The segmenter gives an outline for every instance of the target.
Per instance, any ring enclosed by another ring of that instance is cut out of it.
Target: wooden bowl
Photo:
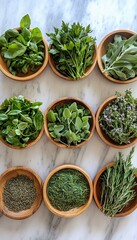
[[[93,64],[91,66],[87,67],[86,71],[82,77],[78,79],[75,80],[75,79],[68,77],[67,77],[59,72],[56,68],[56,66],[53,59],[52,54],[49,53],[49,62],[50,66],[55,74],[59,77],[66,80],[72,81],[76,82],[74,81],[80,80],[88,76],[93,70],[96,64],[97,58],[97,47],[95,44],[95,51],[93,57]]]
[[[99,170],[97,174],[94,179],[94,199],[96,204],[98,208],[102,211],[101,208],[100,199],[101,201],[101,182],[100,178],[104,171],[106,171],[106,170],[108,166],[112,167],[114,166],[114,162],[111,162],[109,163]],[[122,211],[116,214],[114,217],[123,217],[128,215],[134,211],[137,207],[137,186],[135,186],[136,195],[135,199],[131,200],[126,207],[124,207]],[[136,183],[137,181],[137,174],[135,175],[136,177]]]
[[[3,214],[8,217],[14,219],[19,220],[27,218],[31,216],[37,211],[41,204],[43,198],[42,194],[42,190],[43,184],[41,179],[32,169],[21,166],[18,166],[10,168],[3,173],[0,177],[0,209]],[[25,175],[34,181],[34,184],[36,188],[37,194],[37,196],[31,208],[29,209],[18,212],[14,212],[9,210],[5,205],[4,201],[3,200],[3,193],[6,182],[12,178],[17,176],[20,175]]]
[[[6,63],[0,54],[0,70],[8,77],[14,80],[19,81],[26,81],[31,80],[35,78],[41,74],[46,67],[48,62],[48,46],[46,41],[43,37],[44,50],[43,50],[45,55],[44,60],[42,66],[37,70],[39,71],[33,72],[31,70],[26,74],[21,73],[16,75],[17,76],[15,76],[9,72],[9,70]],[[18,30],[20,30],[20,28],[15,28]]]
[[[95,118],[93,110],[89,107],[89,105],[85,103],[85,102],[80,99],[71,97],[63,97],[65,98],[61,98],[54,101],[47,109],[44,115],[44,126],[45,132],[49,140],[53,143],[58,147],[67,148],[78,148],[83,146],[86,142],[90,140],[90,139],[93,135],[95,128]],[[75,102],[79,104],[84,106],[85,107],[89,110],[92,117],[92,123],[90,127],[90,134],[88,138],[84,141],[76,145],[72,145],[68,146],[58,142],[54,141],[54,140],[50,135],[48,129],[48,122],[47,115],[48,111],[52,109],[52,110],[58,105],[62,106],[63,105],[65,104],[63,103],[70,103],[68,102],[72,103]]]
[[[110,76],[106,73],[104,71],[104,66],[102,60],[102,56],[106,54],[106,49],[109,43],[112,42],[113,42],[114,38],[115,35],[118,34],[127,38],[129,38],[135,34],[135,32],[128,30],[115,30],[117,31],[113,31],[106,35],[100,43],[98,47],[98,58],[97,56],[98,60],[98,65],[101,72],[104,76],[106,78],[111,81],[115,83],[122,84],[126,84],[131,83],[137,80],[137,76],[131,79],[127,80],[119,80],[114,78]]]
[[[44,201],[47,207],[50,211],[56,215],[61,216],[59,217],[69,218],[74,217],[81,214],[83,212],[88,208],[92,200],[93,194],[93,186],[92,181],[90,177],[83,169],[78,166],[74,165],[69,165],[65,164],[67,165],[62,165],[57,167],[49,173],[46,179],[45,180],[43,187],[43,195]],[[86,204],[78,208],[75,208],[68,211],[61,211],[53,207],[50,202],[46,191],[48,183],[51,177],[56,173],[63,169],[73,169],[78,171],[84,175],[89,185],[90,191],[89,198]]]
[[[109,103],[116,99],[116,96],[112,96],[108,98],[101,104],[96,113],[96,129],[99,136],[105,143],[111,147],[117,148],[118,149],[122,149],[130,147],[136,143],[137,142],[137,138],[135,138],[131,139],[129,144],[121,144],[121,145],[113,141],[101,128],[99,124],[99,117],[101,113],[102,113],[106,106],[108,106]]]

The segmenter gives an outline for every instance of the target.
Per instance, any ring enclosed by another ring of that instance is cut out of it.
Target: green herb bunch
[[[137,76],[137,34],[134,35],[128,39],[120,35],[115,35],[114,37],[114,41],[113,43],[109,43],[106,50],[106,54],[102,57],[102,61],[104,65],[104,72],[105,72],[109,75],[115,78],[115,79],[126,80],[133,78],[136,76]]]
[[[95,49],[95,40],[97,40],[88,34],[92,32],[90,26],[84,27],[78,23],[73,23],[69,28],[69,24],[62,21],[62,25],[60,29],[58,28],[54,28],[54,33],[52,33],[46,34],[50,37],[51,43],[51,48],[49,51],[53,58],[56,67],[59,72],[65,76],[66,76],[75,80],[83,76],[88,66],[92,65],[93,63],[93,57]]]
[[[126,144],[130,143],[130,140],[137,137],[137,99],[133,98],[131,90],[126,90],[125,92],[125,96],[121,96],[120,92],[116,92],[116,99],[109,103],[105,108],[101,114],[99,118],[99,122],[100,126],[105,133],[115,142],[119,144]]]
[[[73,169],[63,169],[65,170],[61,170],[53,175],[49,181],[48,183],[47,190],[47,194],[50,201],[53,207],[59,210],[63,211],[67,211],[71,209],[80,207],[86,203],[89,197],[90,190],[89,185],[84,175],[78,171]]]
[[[133,147],[125,161],[123,154],[119,152],[119,155],[113,167],[108,167],[106,171],[101,175],[101,189],[102,187],[101,194],[101,204],[103,213],[111,217],[115,216],[115,214],[120,213],[123,209],[125,207],[129,204],[130,201],[134,199],[137,195],[137,193],[134,188],[137,184],[135,177],[135,170],[132,166],[131,159],[133,155],[134,151]]]
[[[56,109],[51,110],[47,113],[48,123],[48,128],[50,136],[54,139],[54,141],[60,142],[68,146],[72,145],[76,145],[81,142],[87,139],[90,134],[90,130],[92,122],[92,117],[89,110],[83,106],[74,102],[72,103],[65,103],[61,106],[62,105],[58,105],[54,108]]]
[[[27,14],[21,19],[20,24],[20,29],[18,30],[14,29],[10,29],[6,31],[3,35],[0,36],[0,52],[6,63],[10,72],[14,75],[16,75],[20,73],[26,74],[30,70],[34,72],[38,70],[38,68],[42,65],[44,58],[44,50],[43,52],[44,47],[42,39],[42,34],[39,28],[37,27],[30,30],[30,26],[31,22],[29,15]]]
[[[0,137],[12,145],[21,147],[25,147],[27,143],[31,141],[32,140],[36,139],[40,132],[43,126],[43,116],[40,110],[39,111],[39,106],[43,103],[39,102],[31,102],[22,96],[15,97],[17,96],[14,97],[9,99],[6,99],[2,104],[0,110]]]

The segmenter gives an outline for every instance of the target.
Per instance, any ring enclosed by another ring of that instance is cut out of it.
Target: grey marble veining
[[[137,32],[137,1],[133,0],[108,0],[70,0],[66,1],[62,0],[32,0],[25,1],[23,0],[0,0],[0,34],[10,28],[18,26],[21,17],[27,13],[31,15],[32,27],[38,26],[42,31],[45,38],[47,32],[52,31],[54,26],[60,26],[62,20],[69,22],[80,22],[85,25],[90,24],[93,31],[93,35],[97,37],[97,45],[105,35],[111,31],[117,29],[130,29]],[[97,208],[93,200],[91,206],[81,215],[72,219],[62,219],[49,212],[43,203],[38,211],[32,217],[25,220],[19,221],[12,220],[0,215],[0,239],[5,240],[85,240],[130,240],[137,240],[136,228],[137,216],[137,210],[127,217],[111,219],[103,215]],[[84,80],[75,82],[67,82],[55,76],[49,66],[36,80],[20,83],[9,79],[0,72],[0,102],[9,97],[21,94],[33,100],[43,101],[42,110],[44,112],[48,105],[57,98],[65,96],[73,96],[81,98],[90,105],[95,112],[102,101],[114,94],[117,89],[122,93],[128,88],[132,88],[134,96],[137,97],[137,82],[126,85],[120,85],[114,84],[106,80],[100,73],[97,66],[92,74]],[[44,180],[50,170],[59,165],[65,163],[74,163],[84,168],[93,179],[99,169],[114,158],[117,153],[117,149],[110,148],[101,141],[95,131],[93,138],[84,146],[80,149],[72,150],[59,149],[49,142],[44,134],[41,139],[36,145],[29,149],[19,150],[18,151],[10,149],[0,143],[0,174],[9,167],[17,165],[28,166],[35,170]],[[137,168],[137,146],[133,159],[133,163]],[[121,152],[127,154],[130,149],[126,149]]]

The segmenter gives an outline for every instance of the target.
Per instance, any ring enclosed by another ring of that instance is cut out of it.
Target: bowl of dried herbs
[[[52,69],[56,75],[66,80],[71,80],[73,81],[85,78],[86,77],[92,72],[96,64],[97,56],[96,38],[92,37],[91,35],[92,31],[90,25],[84,27],[78,23],[73,23],[70,27],[69,24],[62,21],[62,24],[60,28],[54,27],[54,32],[52,33],[47,33],[47,36],[49,36],[51,44],[49,50],[49,63]]]
[[[23,17],[22,18],[20,22],[20,27],[12,29],[7,30],[4,34],[0,36],[0,70],[8,77],[14,80],[21,81],[25,81],[33,79],[42,73],[42,72],[45,68],[48,62],[48,46],[45,39],[42,36],[42,34],[39,28],[37,27],[30,29],[31,20],[29,15],[28,14]]]
[[[137,99],[135,99],[132,95],[132,91],[130,90],[126,90],[124,95],[122,95],[118,92],[116,92],[115,96],[110,97],[103,102],[98,109],[96,115],[96,129],[99,136],[106,144],[112,147],[121,149],[125,148],[130,147],[136,143],[137,141]]]
[[[44,201],[49,210],[56,215],[61,216],[59,217],[70,218],[79,215],[87,209],[92,201],[93,189],[92,181],[90,177],[83,169],[78,166],[74,165],[62,165],[55,168],[55,169],[50,172],[45,180],[43,187],[43,195]]]
[[[32,169],[20,166],[16,166],[6,170],[0,177],[0,209],[3,214],[8,217],[14,219],[19,220],[27,218],[34,214],[37,211],[41,204],[43,198],[42,193],[43,184],[41,179],[38,174],[33,171]]]
[[[128,215],[132,213],[137,207],[137,169],[133,168],[131,160],[134,152],[134,148],[132,148],[129,154],[126,158],[124,156],[120,151],[117,158],[115,162],[111,162],[109,163],[99,170],[97,174],[94,179],[94,199],[97,206],[106,216],[113,217],[123,217]]]
[[[81,99],[69,97],[65,97],[65,98],[58,99],[51,104],[47,109],[44,115],[44,126],[45,132],[49,140],[57,146],[59,147],[68,148],[75,148],[82,147],[93,135],[95,128],[95,118],[93,110],[83,101]]]
[[[112,32],[105,36],[99,45],[98,50],[98,65],[101,72],[107,79],[115,83],[123,84],[127,84],[133,82],[137,80],[137,63],[136,65],[137,59],[137,35],[135,32],[128,30],[115,30],[117,31],[112,31]]]
[[[21,149],[25,148],[30,147],[39,141],[41,137],[43,134],[43,130],[44,118],[42,113],[39,109],[39,108],[42,104],[42,102],[32,102],[24,97],[25,96],[19,95],[21,96],[15,96],[11,98],[7,99],[1,104],[0,109],[0,141],[4,143],[7,146],[11,148],[17,149]]]

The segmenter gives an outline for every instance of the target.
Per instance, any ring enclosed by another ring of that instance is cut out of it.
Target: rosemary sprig
[[[123,154],[120,152],[114,166],[112,167],[108,167],[106,171],[102,174],[101,179],[101,185],[102,189],[101,196],[101,202],[102,210],[104,214],[111,217],[115,216],[115,214],[121,212],[123,208],[127,206],[129,202],[135,198],[136,194],[134,188],[137,184],[135,178],[135,172],[133,167],[132,166],[131,160],[134,152],[134,146],[125,160]]]

